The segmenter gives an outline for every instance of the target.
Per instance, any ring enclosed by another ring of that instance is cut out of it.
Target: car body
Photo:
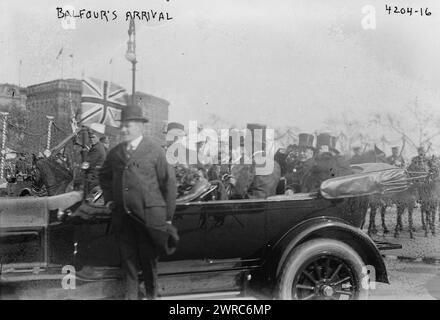
[[[314,269],[319,274],[334,272],[333,277],[338,277],[336,269],[353,276],[347,287],[355,286],[357,291],[348,293],[348,298],[357,297],[365,270],[374,269],[375,281],[388,282],[386,269],[377,246],[360,228],[364,220],[368,198],[364,196],[327,199],[319,193],[274,196],[266,199],[214,200],[213,194],[214,188],[208,184],[192,197],[183,199],[178,202],[173,222],[179,232],[180,240],[176,253],[159,259],[159,295],[164,296],[209,292],[244,291],[249,287],[256,284],[265,288],[273,295],[280,298],[339,297],[334,291],[341,286],[332,287],[329,281],[331,274],[323,275],[321,280],[313,278],[317,285],[310,289],[306,284],[311,281],[296,273],[309,275],[308,267]],[[117,243],[110,227],[110,215],[103,210],[98,214],[87,216],[75,215],[83,195],[78,191],[50,197],[0,198],[0,295],[7,298],[54,299],[90,298],[95,299],[121,297],[121,276]],[[63,286],[67,277],[75,275],[75,291]],[[312,290],[313,295],[297,289]]]

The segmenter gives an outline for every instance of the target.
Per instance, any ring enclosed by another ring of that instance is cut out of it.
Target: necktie
[[[126,152],[128,157],[132,157],[131,156],[134,151],[134,149],[131,143],[128,143],[126,147]]]

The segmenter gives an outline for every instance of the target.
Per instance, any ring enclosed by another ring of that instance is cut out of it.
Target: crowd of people
[[[200,161],[196,164],[189,165],[187,161],[175,165],[178,187],[178,196],[184,196],[201,179],[209,181],[220,181],[224,184],[226,192],[220,195],[220,199],[265,198],[275,195],[317,191],[321,182],[326,179],[351,173],[350,163],[344,158],[336,148],[336,137],[326,134],[318,134],[316,146],[314,144],[314,135],[301,133],[298,143],[278,150],[274,155],[272,172],[265,174],[258,174],[256,161],[245,161],[247,156],[244,143],[240,145],[241,152],[233,149],[231,142],[229,146],[229,161],[217,163]],[[176,139],[169,141],[168,146],[174,143],[184,143],[180,140],[184,135],[183,126],[172,123],[168,126],[169,132],[179,128],[180,135],[174,132]],[[198,141],[197,150],[189,151],[187,155],[191,152],[203,154],[204,141]],[[220,154],[217,160],[221,159]]]

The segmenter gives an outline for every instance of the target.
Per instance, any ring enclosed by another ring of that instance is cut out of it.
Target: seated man
[[[341,156],[336,156],[329,152],[325,152],[315,157],[315,163],[306,173],[303,182],[304,192],[313,192],[318,191],[322,182],[328,179],[341,176],[348,175],[353,173],[349,163]]]
[[[298,147],[293,150],[289,155],[287,159],[288,171],[285,176],[286,180],[286,189],[285,193],[289,195],[295,193],[307,192],[307,191],[304,185],[304,179],[308,171],[315,165],[315,161],[314,157],[315,149],[313,145],[314,136],[310,134],[302,133],[299,136],[299,140]]]
[[[276,190],[280,180],[281,176],[281,168],[279,164],[275,160],[273,169],[271,173],[267,175],[263,175],[255,174],[254,178],[248,190],[247,194],[248,198],[253,199],[264,199],[270,196],[276,195]]]
[[[247,192],[247,197],[251,199],[264,199],[270,196],[276,195],[276,190],[281,178],[281,167],[278,161],[280,161],[280,157],[274,157],[272,160],[273,166],[272,171],[268,174],[260,174],[258,168],[262,169],[268,164],[266,159],[265,163],[260,165],[257,161],[257,158],[265,153],[263,151],[259,151],[253,154],[253,165],[255,174]]]

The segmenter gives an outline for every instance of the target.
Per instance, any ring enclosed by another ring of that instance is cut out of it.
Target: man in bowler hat
[[[139,288],[138,271],[140,266],[145,287],[146,298],[153,299],[157,297],[157,257],[166,251],[167,233],[170,229],[175,208],[176,192],[176,186],[174,169],[168,164],[164,150],[159,142],[143,135],[144,124],[149,121],[142,114],[142,110],[136,106],[127,106],[122,113],[121,133],[124,141],[110,151],[101,169],[99,177],[106,203],[112,200],[112,227],[117,239],[120,252],[122,268],[126,277],[126,299],[138,299]]]

